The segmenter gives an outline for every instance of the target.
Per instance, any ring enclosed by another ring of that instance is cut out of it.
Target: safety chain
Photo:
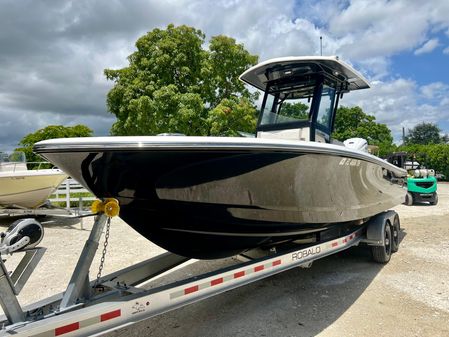
[[[111,217],[108,217],[106,226],[105,239],[102,254],[96,280],[94,285],[93,288],[96,288],[98,285],[101,277],[102,271],[104,266],[105,258],[107,251],[108,242],[110,231]]]

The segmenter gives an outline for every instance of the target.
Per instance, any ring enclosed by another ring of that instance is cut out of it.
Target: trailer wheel
[[[382,246],[374,246],[370,248],[372,248],[372,252],[373,260],[376,262],[385,264],[385,263],[389,262],[390,258],[391,258],[392,246],[392,231],[390,226],[387,222],[385,225],[384,234],[384,245]]]
[[[393,253],[398,251],[399,249],[399,245],[400,241],[399,237],[400,233],[400,225],[399,216],[397,215],[394,217],[393,224],[391,227],[392,233],[392,237],[391,252]]]
[[[404,204],[408,206],[412,206],[413,204],[413,197],[412,193],[408,192],[407,192]]]
[[[431,202],[430,200],[430,204],[432,205],[437,205],[438,203],[438,195],[436,192],[434,198]]]

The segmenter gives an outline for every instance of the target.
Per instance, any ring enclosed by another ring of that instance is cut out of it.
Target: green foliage
[[[90,208],[93,202],[94,201],[87,198],[95,198],[95,197],[92,193],[80,192],[70,192],[70,197],[73,198],[77,198],[77,200],[75,201],[70,201],[70,208],[79,208],[80,206],[80,201],[81,203],[81,209],[85,210]],[[65,201],[55,201],[51,204],[57,207],[66,208],[67,206],[67,202]],[[52,194],[49,198],[50,199],[57,198],[55,197],[61,198],[65,198],[67,194],[65,194],[60,193],[57,197],[56,194]],[[84,200],[87,199],[89,200]]]
[[[449,144],[431,144],[427,145],[417,144],[412,144],[408,145],[404,145],[399,148],[400,151],[404,151],[410,154],[416,154],[416,159],[420,164],[424,165],[428,168],[434,169],[436,172],[443,173],[447,177],[449,177]]]
[[[412,144],[438,144],[446,141],[448,135],[441,137],[440,134],[441,130],[436,124],[423,122],[416,125],[413,129],[409,129],[409,134],[405,138],[405,144],[409,145]]]
[[[258,57],[247,52],[242,44],[236,44],[235,39],[222,35],[211,37],[209,48],[208,58],[205,64],[205,68],[204,79],[209,90],[207,102],[213,107],[217,106],[222,100],[237,94],[247,98],[255,98],[246,88],[243,82],[239,80],[239,76],[250,66],[258,63]]]
[[[32,152],[32,148],[34,144],[40,141],[49,139],[58,138],[85,137],[92,136],[93,131],[85,125],[78,125],[67,127],[60,125],[51,125],[44,128],[40,129],[33,133],[31,133],[22,138],[18,145],[21,146],[15,150],[19,151],[23,151],[25,154],[28,162],[38,162],[43,160],[39,157]]]
[[[342,106],[338,108],[335,123],[335,129],[333,134],[333,138],[343,141],[349,138],[360,137],[366,139],[370,145],[374,145],[379,146],[379,156],[385,156],[394,151],[396,147],[393,143],[393,138],[389,129],[386,125],[375,121],[375,117],[364,113],[360,107],[356,106],[351,108]]]
[[[300,119],[308,119],[308,115],[310,107],[308,105],[301,102],[291,103],[284,102],[282,105],[281,109],[280,114],[293,118]]]
[[[112,135],[149,135],[170,132],[183,133],[187,135],[231,134],[239,130],[247,129],[247,117],[255,118],[254,109],[250,103],[257,97],[250,93],[238,79],[238,75],[250,66],[257,63],[257,57],[248,53],[241,44],[237,44],[234,39],[224,36],[213,37],[210,41],[208,51],[202,49],[205,37],[202,32],[191,27],[169,25],[165,30],[155,29],[138,39],[136,43],[137,50],[128,57],[129,67],[117,70],[105,69],[106,78],[116,83],[107,96],[107,105],[110,112],[118,117],[111,130]],[[238,104],[239,109],[230,109],[246,116],[240,119],[213,112],[220,104],[229,105],[229,101],[222,102],[225,98],[235,102],[235,96],[246,103]],[[217,121],[218,116],[233,118],[235,122]],[[233,128],[228,130],[222,129],[223,124]],[[214,130],[209,129],[214,123]],[[243,113],[242,108],[246,109]]]
[[[248,132],[254,132],[256,125],[256,109],[247,98],[238,99],[234,97],[227,99],[223,99],[219,105],[210,111],[206,122],[209,130],[209,135],[216,136],[238,136],[237,131]]]

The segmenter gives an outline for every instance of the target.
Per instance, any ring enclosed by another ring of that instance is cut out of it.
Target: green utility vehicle
[[[405,152],[397,152],[388,156],[387,161],[408,171],[407,186],[408,191],[406,197],[405,204],[410,206],[415,203],[428,202],[432,205],[436,205],[438,202],[437,187],[437,180],[433,169],[426,169],[417,161],[415,155],[410,156]]]

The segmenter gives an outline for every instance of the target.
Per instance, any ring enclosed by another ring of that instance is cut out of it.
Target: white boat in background
[[[17,151],[12,153],[0,153],[0,207],[36,208],[44,204],[48,199],[51,194],[67,177],[65,173],[58,169],[46,169],[28,170],[24,152]]]

